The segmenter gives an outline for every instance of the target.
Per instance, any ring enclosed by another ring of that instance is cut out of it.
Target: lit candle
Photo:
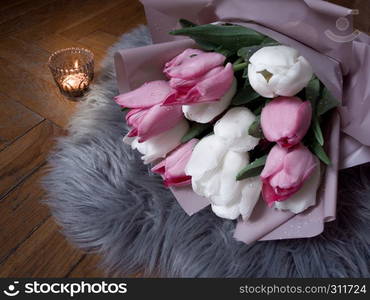
[[[63,90],[70,92],[75,92],[81,90],[83,90],[88,87],[89,81],[86,75],[87,74],[81,73],[76,73],[78,74],[73,74],[67,75],[62,78],[61,85]]]
[[[48,64],[54,78],[54,79],[62,93],[71,97],[78,97],[84,94],[93,78],[94,72],[94,66],[93,53],[87,49],[79,48],[68,48],[57,51],[50,56]]]

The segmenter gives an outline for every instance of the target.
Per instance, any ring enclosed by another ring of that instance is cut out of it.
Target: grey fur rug
[[[170,192],[163,186],[160,178],[151,174],[139,159],[139,155],[122,142],[122,137],[127,131],[123,121],[123,114],[111,98],[117,94],[112,55],[117,48],[142,46],[151,43],[148,32],[144,26],[126,35],[111,49],[104,63],[102,76],[93,87],[71,122],[69,136],[60,138],[56,151],[50,156],[51,172],[43,181],[48,192],[47,202],[68,239],[75,245],[89,252],[99,252],[103,258],[103,265],[109,274],[130,275],[140,273],[146,276],[179,277],[370,277],[370,166],[366,165],[341,172],[340,177],[337,220],[326,225],[325,232],[317,237],[306,239],[257,242],[251,245],[246,245],[233,239],[232,234],[235,225],[233,221],[222,220],[206,209],[191,217],[187,216],[179,206]]]

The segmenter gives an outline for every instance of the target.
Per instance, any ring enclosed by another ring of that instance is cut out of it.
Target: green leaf
[[[255,121],[251,124],[248,130],[248,134],[256,138],[262,138],[263,136],[263,132],[261,127],[260,116],[257,116]]]
[[[316,139],[314,139],[310,146],[311,151],[324,163],[327,165],[329,165],[331,164],[331,160],[330,159],[326,153],[324,149],[318,142]]]
[[[131,110],[129,109],[131,108],[123,107],[122,106],[121,111],[124,112]]]
[[[259,115],[261,114],[262,110],[265,105],[264,101],[263,104],[259,106],[253,110],[253,114],[258,116]]]
[[[181,143],[185,143],[190,140],[196,137],[197,137],[205,131],[210,128],[212,128],[212,124],[210,123],[204,124],[198,123],[194,123],[194,125],[192,125],[186,134],[182,137],[181,142]]]
[[[253,45],[255,46],[244,47],[239,49],[237,53],[238,56],[243,58],[245,61],[249,61],[250,57],[258,50],[262,48],[264,46],[257,45]]]
[[[322,115],[332,109],[339,106],[340,104],[338,100],[334,97],[326,87],[324,87],[323,90],[321,99],[317,102],[317,113],[318,115]]]
[[[320,92],[320,81],[315,77],[313,77],[308,83],[308,84],[305,89],[305,96],[306,100],[310,101],[311,103],[313,113],[315,113],[316,105],[318,98],[319,100]]]
[[[209,51],[214,51],[220,47],[219,45],[208,42],[202,40],[196,39],[194,37],[194,41],[204,50]]]
[[[266,45],[264,46],[269,45],[279,45],[280,43],[273,39],[267,36],[266,35],[261,44]]]
[[[256,92],[255,92],[251,86],[247,86],[239,90],[232,100],[232,105],[241,105],[246,104],[260,97],[260,95]]]
[[[261,45],[256,45],[240,48],[237,53],[238,56],[243,57],[243,58],[245,61],[249,61],[250,58],[255,52],[264,47],[278,45],[278,43],[277,42],[273,43],[269,43],[263,44],[263,41]]]
[[[179,21],[179,25],[180,24],[182,28],[186,28],[198,26],[198,25],[188,20],[184,19],[180,19]]]
[[[193,39],[202,47],[203,47],[200,43],[207,46],[211,47],[216,45],[236,53],[240,48],[259,44],[264,40],[265,36],[251,29],[242,26],[234,25],[230,25],[226,26],[220,25],[207,24],[193,27],[188,27],[171,31],[170,34],[175,35],[182,35],[187,36]]]
[[[252,177],[255,177],[260,175],[263,169],[266,162],[267,156],[268,155],[265,155],[255,160],[251,163],[249,164],[245,167],[237,174],[236,179],[237,181]]]
[[[318,117],[316,116],[317,115],[313,116],[312,124],[312,128],[316,139],[318,143],[322,146],[324,145],[324,140],[322,132],[319,121]]]
[[[226,57],[229,57],[233,55],[233,52],[229,50],[222,47],[223,46],[219,46],[215,48],[214,51],[223,55]]]

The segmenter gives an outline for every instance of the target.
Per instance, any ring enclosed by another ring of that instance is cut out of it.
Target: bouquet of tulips
[[[325,136],[322,129],[331,110],[340,104],[313,72],[311,65],[296,49],[279,43],[269,37],[246,27],[225,23],[198,25],[185,20],[179,20],[183,28],[172,31],[172,35],[182,35],[192,38],[198,46],[185,49],[163,65],[163,73],[167,79],[147,82],[134,90],[118,95],[114,100],[125,110],[125,117],[130,130],[123,141],[140,152],[145,164],[153,164],[152,171],[161,175],[167,187],[190,186],[195,193],[209,201],[213,212],[221,218],[237,219],[240,215],[244,221],[248,219],[261,196],[271,209],[290,211],[297,214],[316,204],[316,195],[325,166],[331,163],[325,151]]]

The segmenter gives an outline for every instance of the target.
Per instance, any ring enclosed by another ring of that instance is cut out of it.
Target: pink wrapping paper
[[[334,42],[322,34],[326,30],[333,31],[336,18],[350,15],[350,10],[324,2],[287,0],[276,1],[266,0],[244,0],[219,1],[183,0],[172,1],[142,0],[145,6],[149,24],[155,41],[170,40],[172,37],[166,33],[177,26],[177,21],[180,17],[203,23],[207,23],[220,20],[231,22],[254,29],[298,50],[309,60],[316,74],[336,97],[342,101],[343,105],[340,110],[340,116],[334,112],[326,137],[329,153],[333,164],[326,168],[321,187],[317,196],[317,205],[298,215],[289,212],[270,209],[260,200],[248,222],[238,221],[234,235],[236,239],[248,243],[258,240],[265,240],[308,237],[318,235],[323,231],[324,223],[335,219],[336,208],[338,168],[351,166],[370,161],[370,134],[368,130],[370,123],[370,92],[365,83],[369,83],[370,50],[368,37],[364,35],[357,37],[355,41],[344,43]],[[138,86],[147,81],[164,78],[162,71],[163,64],[184,49],[195,46],[194,41],[187,39],[179,39],[172,42],[157,44],[139,48],[122,50],[116,53],[115,58],[117,76],[120,92],[125,92]],[[179,203],[190,216],[209,204],[207,200],[195,194],[190,187],[171,189]],[[290,6],[288,13],[282,2]],[[345,81],[343,85],[343,74],[346,74]],[[260,24],[245,22],[252,21]]]

